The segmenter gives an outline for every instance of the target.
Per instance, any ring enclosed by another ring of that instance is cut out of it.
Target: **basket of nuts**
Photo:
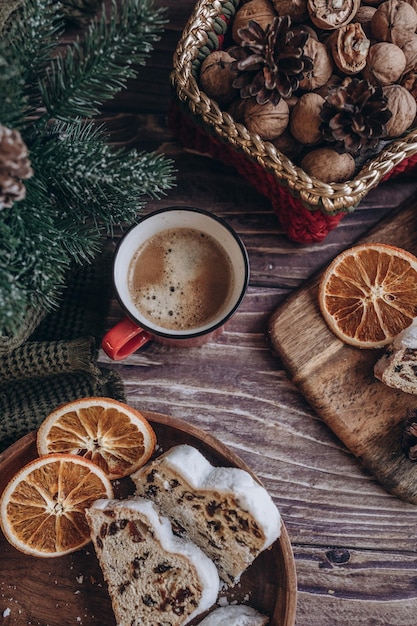
[[[199,0],[182,34],[174,56],[171,82],[175,93],[170,111],[170,126],[186,147],[208,154],[235,168],[269,200],[289,238],[300,243],[321,242],[347,213],[352,212],[371,189],[390,176],[410,171],[417,166],[417,0]]]

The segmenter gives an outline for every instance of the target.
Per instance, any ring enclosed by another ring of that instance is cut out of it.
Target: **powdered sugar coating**
[[[221,494],[231,493],[242,508],[253,515],[265,534],[265,540],[262,550],[267,548],[280,536],[281,524],[281,519],[279,511],[265,488],[255,481],[249,473],[239,468],[214,467],[195,447],[185,444],[173,447],[164,454],[164,462],[180,473],[189,484],[196,489],[212,489],[217,491]]]
[[[410,326],[405,329],[394,338],[393,345],[394,349],[408,348],[411,349],[417,349],[417,318],[414,318]]]
[[[137,497],[123,500],[100,499],[95,501],[90,508],[104,511],[110,509],[136,511],[147,518],[156,536],[164,550],[173,554],[180,554],[186,557],[195,567],[202,586],[202,595],[199,605],[188,617],[183,623],[186,624],[199,614],[210,608],[216,601],[220,586],[220,582],[217,570],[214,564],[204,553],[201,549],[190,541],[173,535],[171,524],[168,519],[162,516],[152,502],[143,498]]]
[[[269,623],[268,617],[260,613],[253,608],[245,605],[229,605],[227,606],[216,609],[200,622],[200,626],[263,626]]]

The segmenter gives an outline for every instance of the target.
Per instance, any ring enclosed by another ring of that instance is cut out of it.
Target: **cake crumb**
[[[11,612],[11,610],[8,606],[6,609],[4,609],[3,613],[3,617],[6,617],[10,616]]]

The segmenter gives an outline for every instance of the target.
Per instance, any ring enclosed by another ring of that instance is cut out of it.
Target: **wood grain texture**
[[[401,448],[401,436],[407,409],[415,407],[417,399],[413,395],[389,388],[374,377],[373,366],[384,350],[362,350],[346,345],[331,332],[324,321],[318,306],[318,285],[321,275],[316,275],[310,282],[295,293],[281,306],[271,318],[269,330],[272,345],[281,358],[294,383],[299,387],[306,399],[336,434],[389,491],[413,504],[417,504],[417,465],[408,459]],[[417,204],[413,203],[396,215],[383,222],[361,240],[387,243],[398,246],[417,253],[417,227],[415,216]]]
[[[163,151],[173,159],[176,170],[176,187],[160,200],[150,199],[146,211],[152,211],[163,206],[186,204],[208,209],[230,222],[240,234],[248,250],[251,266],[251,284],[242,306],[219,339],[199,349],[180,351],[151,344],[119,365],[112,362],[100,351],[100,366],[116,369],[123,377],[128,402],[140,410],[147,410],[175,416],[213,435],[234,452],[259,476],[280,508],[295,554],[298,585],[296,626],[415,626],[417,611],[417,507],[390,494],[314,410],[291,379],[282,359],[272,348],[268,335],[269,322],[276,310],[342,250],[351,245],[385,217],[405,208],[408,200],[417,197],[416,176],[394,178],[371,191],[352,214],[346,216],[321,244],[297,245],[287,239],[268,201],[232,170],[210,158],[184,151],[165,123],[170,99],[169,77],[175,45],[196,0],[178,0],[168,3],[157,0],[158,5],[168,4],[169,19],[165,33],[140,75],[116,101],[106,105],[102,116],[116,145]],[[1,614],[11,603],[14,591],[5,573],[0,580],[0,624],[26,626],[30,623],[23,608],[15,623]],[[87,577],[80,583],[76,581],[82,572],[75,562],[71,565],[73,602],[82,591],[83,599],[97,592],[97,585]],[[53,573],[41,583],[24,571],[28,591],[41,599],[45,588],[55,589]],[[69,607],[58,602],[56,619],[34,621],[37,626],[63,626],[62,616]],[[303,329],[305,351],[316,341],[310,328]],[[114,300],[108,318],[109,327],[122,313]],[[81,603],[78,624],[91,626]]]
[[[174,160],[177,171],[176,187],[160,201],[149,200],[147,212],[164,206],[186,204],[207,209],[229,221],[241,236],[248,250],[251,266],[251,283],[242,306],[217,341],[197,349],[180,351],[152,344],[117,365],[100,352],[100,365],[118,370],[123,377],[128,402],[133,406],[176,416],[214,435],[242,458],[267,487],[282,512],[295,555],[298,585],[296,626],[414,626],[417,607],[416,576],[417,511],[415,506],[390,495],[308,404],[270,344],[268,334],[269,321],[279,306],[318,272],[339,252],[353,243],[382,219],[403,208],[417,193],[417,183],[412,177],[389,181],[371,192],[354,213],[345,217],[321,245],[294,244],[287,239],[267,200],[232,170],[207,157],[186,152],[171,135],[162,118],[150,114],[140,119],[137,137],[141,137],[140,126],[148,146],[153,134],[148,132],[152,125],[161,149]],[[332,548],[349,551],[349,562],[328,565],[327,551]],[[108,327],[120,318],[121,311],[114,300],[108,319]],[[372,589],[372,596],[367,595],[366,588]]]

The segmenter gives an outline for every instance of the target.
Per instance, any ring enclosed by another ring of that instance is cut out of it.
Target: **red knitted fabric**
[[[305,207],[299,199],[295,198],[285,186],[277,182],[276,178],[262,167],[234,149],[229,145],[208,134],[204,129],[195,124],[185,115],[181,111],[176,103],[172,102],[169,112],[168,119],[171,130],[180,140],[185,147],[211,156],[234,168],[262,194],[270,200],[273,209],[276,214],[285,233],[292,241],[300,243],[310,243],[321,242],[336,227],[347,212],[342,212],[335,215],[328,215],[319,210],[313,210]],[[408,159],[404,159],[400,164],[385,176],[383,180],[387,180],[391,177],[411,170],[417,166],[417,154]]]

